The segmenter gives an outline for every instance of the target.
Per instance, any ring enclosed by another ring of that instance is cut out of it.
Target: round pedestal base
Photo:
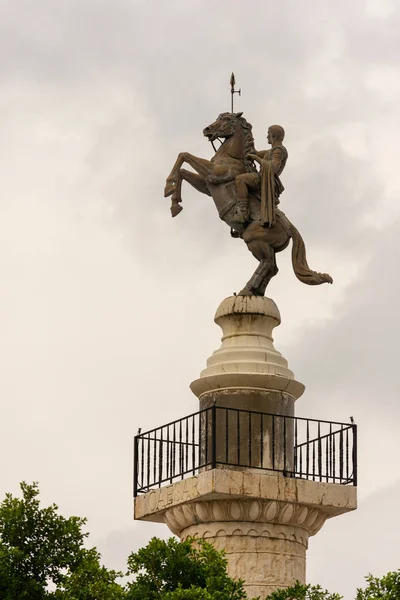
[[[295,380],[293,373],[288,367],[287,360],[274,348],[272,333],[273,329],[280,324],[280,314],[276,305],[270,298],[251,296],[252,297],[236,296],[227,298],[220,304],[215,316],[215,321],[223,330],[222,345],[207,359],[207,368],[202,371],[199,379],[192,382],[191,389],[201,402],[204,396],[212,392],[223,390],[267,390],[281,392],[295,400],[304,392],[304,385]],[[257,404],[256,410],[270,411],[280,414],[285,414],[285,407],[273,402],[270,407]]]

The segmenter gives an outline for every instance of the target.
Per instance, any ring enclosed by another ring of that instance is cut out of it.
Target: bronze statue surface
[[[243,239],[251,253],[260,263],[253,275],[239,294],[263,296],[270,280],[278,271],[275,254],[285,249],[292,238],[292,262],[295,275],[300,281],[309,285],[318,285],[324,283],[333,283],[330,275],[311,270],[307,262],[304,242],[299,232],[278,207],[280,196],[284,189],[280,176],[286,164],[288,153],[283,145],[284,131],[280,125],[272,125],[268,131],[268,141],[271,145],[270,150],[256,151],[251,126],[241,113],[226,112],[219,115],[216,121],[202,131],[211,143],[218,139],[223,139],[222,144],[210,160],[197,157],[187,152],[180,153],[166,182],[164,193],[165,197],[171,196],[171,211],[173,218],[182,211],[181,198],[182,181],[186,181],[199,191],[212,197],[221,219],[230,226],[232,235]],[[186,162],[195,172],[189,171],[181,167]],[[260,171],[256,169],[255,162],[260,164]]]

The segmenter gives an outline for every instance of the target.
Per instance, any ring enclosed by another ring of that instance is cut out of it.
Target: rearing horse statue
[[[199,191],[212,197],[221,219],[230,226],[232,235],[243,239],[251,253],[259,261],[259,265],[239,295],[250,295],[263,296],[270,280],[278,271],[275,254],[285,249],[293,239],[292,262],[295,275],[302,282],[309,285],[318,285],[324,283],[333,283],[330,275],[311,270],[307,262],[304,242],[300,234],[281,210],[274,206],[274,219],[266,224],[262,216],[260,190],[248,190],[248,219],[242,223],[237,220],[237,196],[235,182],[236,177],[245,173],[257,173],[253,160],[257,158],[252,131],[252,127],[240,113],[221,113],[216,121],[204,129],[203,133],[211,142],[222,137],[223,142],[210,161],[185,152],[180,153],[166,182],[164,193],[165,197],[171,196],[171,211],[173,218],[182,211],[181,182],[186,181]],[[194,173],[181,167],[185,162],[196,171]]]

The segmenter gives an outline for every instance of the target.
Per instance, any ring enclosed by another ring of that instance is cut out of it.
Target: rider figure
[[[283,128],[278,125],[273,125],[268,128],[267,139],[272,148],[268,150],[256,151],[248,156],[262,165],[269,164],[273,172],[275,181],[274,190],[274,205],[278,204],[280,195],[284,189],[279,177],[285,166],[288,156],[287,150],[282,144],[285,133]],[[250,192],[260,190],[260,186],[262,175],[258,173],[245,173],[238,175],[235,179],[235,184],[237,196],[237,204],[236,213],[232,220],[234,223],[245,223],[249,221],[250,214],[248,204],[248,200]],[[268,223],[262,223],[263,225]]]

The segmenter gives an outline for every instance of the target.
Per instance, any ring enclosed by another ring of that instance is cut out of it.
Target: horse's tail
[[[310,269],[307,262],[305,245],[301,235],[294,225],[290,223],[290,230],[293,242],[292,251],[292,263],[294,272],[297,278],[303,283],[310,285],[319,285],[323,283],[333,283],[333,279],[329,274],[316,272]]]

